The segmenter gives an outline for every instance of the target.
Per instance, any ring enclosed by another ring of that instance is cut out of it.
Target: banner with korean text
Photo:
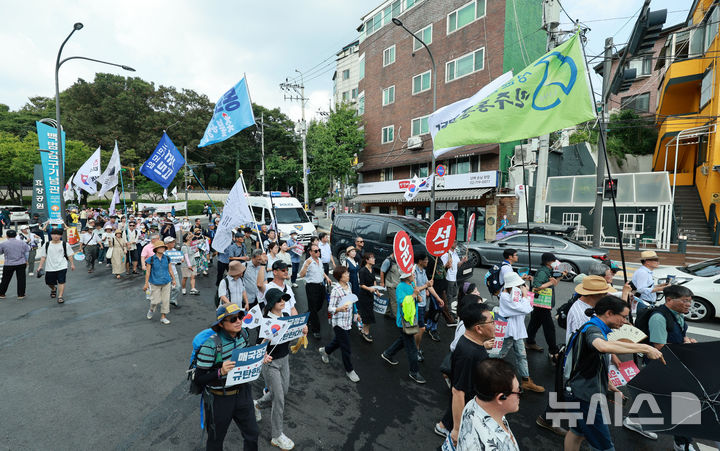
[[[250,126],[255,124],[255,120],[246,79],[244,76],[238,83],[224,94],[218,101],[215,106],[214,113],[198,146],[203,147],[212,144],[224,141],[242,130]]]
[[[245,348],[235,348],[230,359],[235,362],[236,366],[227,374],[225,387],[229,387],[257,380],[260,375],[263,362],[268,344],[267,342],[253,347]]]
[[[298,315],[278,318],[278,320],[285,322],[288,325],[281,337],[280,334],[271,340],[271,344],[275,345],[287,342],[296,339],[303,335],[303,330],[309,318],[309,312]]]
[[[435,150],[465,145],[488,143],[501,143],[524,139],[545,134],[597,118],[590,90],[586,67],[578,34],[544,55],[524,69],[494,92],[485,98],[464,109],[450,119],[439,124],[440,128],[433,138]]]
[[[185,164],[185,160],[165,132],[163,136],[148,160],[144,162],[139,171],[148,178],[166,188],[171,184],[175,176],[181,167]]]
[[[32,198],[31,215],[38,214],[40,223],[45,222],[48,218],[46,198],[46,193],[42,165],[36,164],[34,167],[33,190]]]
[[[36,122],[39,149],[44,150],[40,152],[44,180],[45,192],[45,196],[48,218],[51,223],[60,223],[63,219],[63,212],[60,211],[61,207],[62,185],[60,178],[59,157],[56,128],[40,122]],[[66,136],[64,131],[62,137],[64,155]]]

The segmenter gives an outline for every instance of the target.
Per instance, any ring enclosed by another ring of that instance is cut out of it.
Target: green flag
[[[438,131],[434,139],[434,149],[440,149],[482,143],[500,143],[530,138],[575,125],[596,118],[588,81],[586,67],[577,33],[570,39],[543,56],[520,72],[496,91],[440,126],[446,125]]]

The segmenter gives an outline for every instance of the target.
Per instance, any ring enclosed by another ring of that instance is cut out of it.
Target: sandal
[[[51,290],[50,297],[51,298],[55,298],[57,294],[57,290],[55,289],[56,290]]]
[[[121,275],[116,275],[116,279],[119,279],[117,280],[121,279]]]
[[[63,304],[64,303],[64,299],[63,297],[59,297],[57,300],[58,305],[59,304]]]

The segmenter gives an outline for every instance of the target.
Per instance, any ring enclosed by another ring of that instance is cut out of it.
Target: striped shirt
[[[216,345],[215,340],[212,336],[205,341],[198,351],[197,356],[197,368],[202,369],[210,369],[214,367],[220,368],[222,362],[231,358],[233,350],[237,348],[243,348],[248,346],[248,342],[246,336],[241,332],[234,338],[230,337],[228,334],[221,330],[218,334],[221,339],[222,345],[222,351],[220,356],[216,356]],[[219,385],[210,385],[209,388],[219,389],[223,389],[224,383]]]

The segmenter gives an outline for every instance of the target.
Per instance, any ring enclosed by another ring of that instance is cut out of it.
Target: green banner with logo
[[[578,34],[541,57],[483,100],[469,107],[453,118],[442,124],[434,140],[434,149],[440,149],[473,144],[507,142],[535,137],[591,120],[596,117]]]

